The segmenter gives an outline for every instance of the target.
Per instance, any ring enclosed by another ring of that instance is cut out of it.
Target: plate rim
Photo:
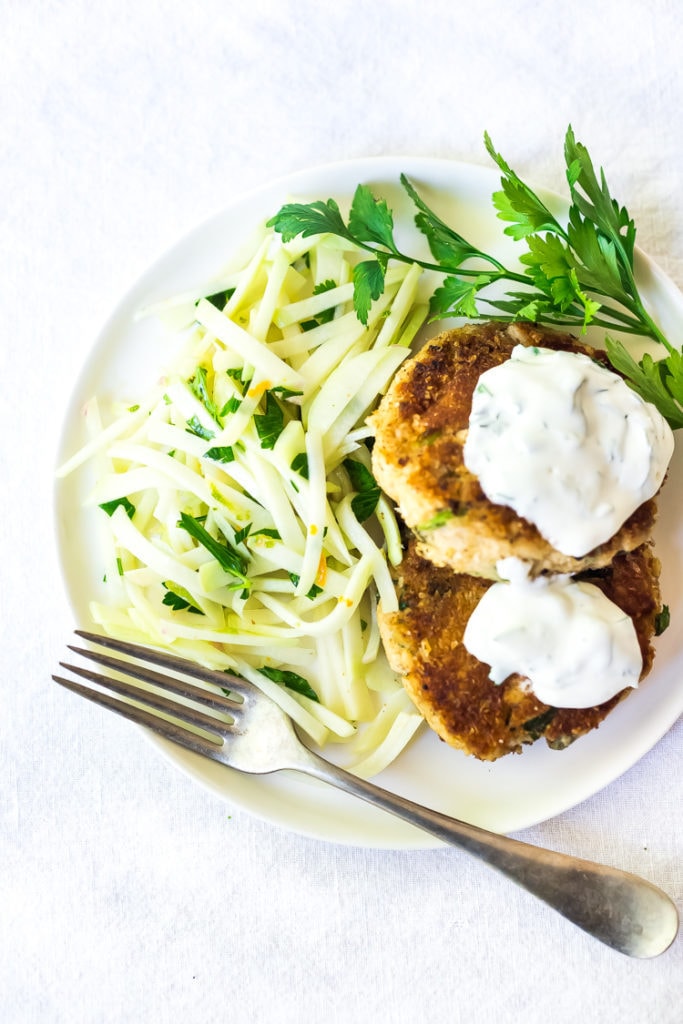
[[[136,296],[165,264],[219,221],[278,191],[282,192],[280,204],[299,189],[309,192],[316,187],[308,184],[318,178],[324,180],[341,175],[357,182],[365,178],[398,180],[398,165],[405,164],[410,174],[445,175],[454,179],[460,174],[491,182],[501,179],[497,168],[443,157],[396,155],[387,154],[338,160],[285,173],[243,192],[186,231],[157,255],[120,296],[94,337],[69,395],[57,443],[57,465],[63,460],[70,422],[78,404],[77,398],[94,367],[109,334]],[[229,785],[221,786],[213,781],[213,775],[197,770],[194,756],[144,729],[144,737],[173,765],[207,791],[265,822],[311,838],[340,844],[382,849],[424,849],[443,846],[444,842],[393,818],[394,827],[371,838],[357,835],[346,826],[331,829],[303,823],[293,824],[284,816],[257,809],[237,797]],[[601,775],[599,785],[585,787],[578,796],[553,806],[553,812],[527,815],[494,831],[510,832],[524,830],[565,812],[604,789],[641,760],[673,726],[683,712],[683,695],[680,708],[671,716],[661,716],[661,720],[629,754],[621,747],[611,759],[612,769]],[[62,581],[72,610],[80,622],[83,617],[69,580],[60,526],[60,481],[55,481],[53,489],[53,523]],[[660,286],[670,293],[667,298],[680,304],[680,314],[683,318],[683,296],[675,284],[651,257],[638,248],[638,257]],[[534,185],[540,193],[554,196],[566,203],[563,197],[549,189]],[[387,824],[386,813],[373,808],[374,815]],[[358,799],[339,794],[357,808]],[[591,739],[590,735],[581,739],[583,750]],[[614,711],[629,706],[627,700]],[[222,774],[231,771],[219,765]],[[528,757],[533,746],[521,756]],[[383,785],[381,774],[375,781]],[[457,762],[458,751],[451,751]]]

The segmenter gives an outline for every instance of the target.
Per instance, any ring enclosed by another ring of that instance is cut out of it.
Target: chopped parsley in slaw
[[[169,649],[203,664],[243,675],[276,701],[316,745],[345,744],[340,756],[349,769],[364,777],[378,773],[400,753],[422,722],[384,658],[377,623],[377,601],[388,611],[398,607],[389,565],[400,562],[401,546],[394,512],[372,478],[367,417],[407,354],[428,310],[418,297],[421,269],[404,265],[388,270],[384,294],[372,304],[366,325],[360,323],[353,307],[353,269],[360,255],[354,247],[327,235],[284,242],[265,228],[245,266],[209,294],[189,303],[190,323],[180,356],[153,391],[110,411],[92,397],[85,412],[90,439],[59,471],[62,477],[93,461],[97,468],[91,513],[105,518],[110,549],[103,557],[107,598],[90,604],[92,622],[112,635]],[[145,312],[176,320],[184,301],[173,300]]]

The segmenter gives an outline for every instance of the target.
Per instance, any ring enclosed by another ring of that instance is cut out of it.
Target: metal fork
[[[161,651],[78,630],[76,635],[89,642],[137,661],[124,661],[102,652],[68,645],[70,650],[110,670],[137,680],[142,686],[61,661],[60,666],[95,685],[123,696],[123,700],[55,674],[52,679],[71,690],[151,729],[179,745],[242,772],[258,775],[291,768],[333,785],[379,807],[484,861],[609,947],[632,957],[649,958],[663,953],[672,943],[678,931],[678,912],[672,900],[650,882],[617,869],[534,846],[483,829],[422,806],[357,777],[318,756],[301,743],[288,716],[274,702],[246,680],[209,669]],[[162,673],[137,662],[155,665]],[[176,722],[160,717],[159,713],[173,717]],[[182,702],[170,698],[166,693],[182,698]],[[198,686],[188,678],[208,685]]]

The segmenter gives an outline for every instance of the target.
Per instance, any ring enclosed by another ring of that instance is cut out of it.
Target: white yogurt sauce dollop
[[[515,672],[529,679],[529,687],[542,703],[558,708],[582,708],[600,705],[627,687],[637,687],[642,669],[642,656],[633,621],[596,586],[562,575],[529,579],[523,562],[511,557],[498,563],[498,573],[507,581],[494,583],[485,593],[468,621],[463,640],[468,651],[490,668],[490,679],[499,684]]]
[[[655,495],[663,481],[674,448],[673,432],[659,411],[631,390],[619,376],[582,354],[517,345],[507,361],[481,374],[475,390],[464,453],[465,466],[477,476],[484,492],[491,502],[506,505],[535,525],[543,537],[561,553],[579,558],[611,538],[640,504]]]

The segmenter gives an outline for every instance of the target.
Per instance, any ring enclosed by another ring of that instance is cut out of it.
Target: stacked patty
[[[469,617],[496,575],[497,561],[513,556],[525,562],[531,574],[566,573],[595,584],[633,620],[643,659],[642,679],[650,670],[653,658],[652,642],[660,609],[659,566],[650,544],[656,513],[655,500],[645,501],[610,539],[579,559],[555,550],[532,524],[508,507],[491,503],[464,462],[463,452],[474,389],[482,373],[508,359],[517,344],[584,353],[599,361],[603,355],[577,342],[572,336],[522,323],[506,325],[491,323],[468,326],[439,335],[402,366],[372,420],[375,433],[373,468],[378,483],[394,501],[406,527],[405,556],[395,575],[400,610],[386,614],[380,609],[380,629],[390,665],[402,676],[408,694],[431,727],[448,743],[482,760],[493,760],[543,736],[552,748],[562,748],[598,725],[631,689],[626,689],[601,706],[558,710],[538,701],[525,678],[514,675],[498,686],[488,678],[489,667],[472,656],[461,642]]]

